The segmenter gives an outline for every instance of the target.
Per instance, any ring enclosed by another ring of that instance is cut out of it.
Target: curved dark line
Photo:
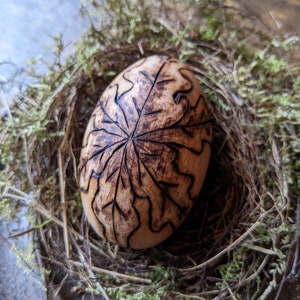
[[[188,173],[184,173],[179,170],[178,162],[179,158],[179,153],[178,149],[174,148],[176,149],[173,148],[173,152],[174,150],[176,154],[176,157],[172,163],[173,166],[177,173],[185,177],[188,177],[190,179],[190,183],[188,187],[188,196],[191,201],[192,201],[196,200],[192,197],[191,196],[191,190],[194,184],[195,180],[194,176],[193,175]]]
[[[114,174],[118,171],[118,168],[116,168],[110,173],[109,177],[108,175],[105,182],[107,182],[111,179],[109,178],[112,178]]]
[[[198,127],[202,125],[204,125],[212,122],[212,119],[209,119],[202,122],[199,122],[195,124],[189,125],[176,125],[178,122],[167,127],[157,128],[153,130],[135,136],[134,139],[140,141],[148,141],[139,138],[144,137],[148,135],[156,132],[163,131],[170,129],[175,129],[184,130],[185,128],[189,128]]]
[[[142,73],[145,77],[147,79],[152,83],[151,87],[141,109],[141,112],[139,116],[135,125],[135,127],[132,133],[133,138],[134,136],[139,124],[141,119],[142,113],[147,102],[148,101],[151,94],[161,72],[166,63],[167,62],[163,62],[158,71],[155,77],[154,81],[152,81],[149,77],[149,76],[147,77]]]
[[[200,103],[201,101],[206,109],[207,109],[207,105],[206,100],[203,94],[201,92],[194,106],[193,105],[192,107],[190,102],[186,96],[187,95],[193,90],[195,86],[193,82],[191,81],[189,77],[182,73],[182,70],[186,70],[190,72],[192,71],[187,68],[179,68],[178,71],[183,78],[189,82],[191,86],[189,89],[176,91],[173,95],[174,101],[176,104],[181,102],[183,99],[187,100],[188,106],[181,118],[173,125],[179,124],[186,116],[189,112],[196,109]],[[200,119],[201,121],[204,115],[204,109],[202,109]],[[179,100],[175,100],[178,96],[179,94]]]
[[[189,184],[188,191],[188,197],[193,201],[195,201],[198,197],[199,195],[195,196],[197,197],[192,197],[191,194],[191,190],[194,184],[194,182],[195,180],[193,175],[188,173],[184,173],[180,171],[177,163],[178,159],[177,155],[179,155],[179,151],[177,149],[173,149],[175,152],[176,150],[176,158],[173,162],[173,166],[178,173],[179,174],[184,176],[188,176],[191,180],[191,183]],[[203,139],[201,142],[202,144],[201,152],[198,154],[197,152],[197,155],[200,155],[205,147],[204,144],[209,144],[210,147],[211,145],[212,144],[208,141]]]
[[[115,195],[111,202],[109,202],[103,206],[103,209],[105,209],[110,206],[112,206],[112,209],[114,213],[114,208],[116,208],[120,215],[124,217],[125,219],[129,219],[128,218],[121,209],[117,202],[115,198]],[[114,218],[113,216],[113,221],[114,233],[116,233],[114,223]],[[115,234],[116,241],[117,240],[118,240],[116,236]]]
[[[154,82],[146,71],[140,71],[140,72],[145,78],[151,82],[152,86],[155,84],[155,79]]]
[[[160,110],[152,111],[148,113],[142,114],[145,116],[157,114],[161,113],[161,112],[165,110],[162,109],[158,109]]]
[[[127,187],[126,184],[126,183],[124,179],[124,175],[123,177],[121,172],[121,177],[120,175],[122,187],[125,189]]]
[[[140,118],[140,113],[141,113],[140,109],[138,107],[137,101],[135,97],[132,97],[132,100],[133,102],[138,115]]]
[[[176,156],[172,164],[177,173],[183,176],[187,177],[191,179],[191,183],[189,184],[188,191],[188,195],[190,200],[194,201],[197,199],[198,195],[196,197],[192,197],[191,194],[191,190],[194,184],[194,177],[192,174],[180,172],[177,162],[179,158],[179,151],[177,148],[184,148],[188,149],[197,155],[201,155],[201,154],[203,151],[206,143],[207,144],[211,147],[211,142],[206,140],[207,139],[202,139],[201,142],[202,146],[200,151],[198,152],[188,148],[181,145],[169,143],[157,142],[155,143],[157,144],[165,146],[167,146],[173,150],[176,154]],[[146,140],[146,142],[151,142],[148,140]],[[145,164],[143,162],[143,164],[145,167],[146,168]],[[146,155],[147,155],[147,153],[143,154]],[[149,172],[147,168],[148,174]]]
[[[92,201],[91,202],[91,210],[95,216],[103,230],[103,235],[105,239],[107,239],[106,234],[106,229],[105,225],[101,222],[94,211],[93,207],[98,193],[99,193],[100,189],[100,185],[99,183],[100,177],[97,181],[97,189],[94,196]]]
[[[101,101],[99,105],[101,109],[104,114],[111,122],[110,124],[115,124],[121,131],[125,133],[126,136],[130,136],[129,135],[126,130],[122,127],[118,121],[113,120],[110,116],[106,111],[104,107],[102,102]],[[103,123],[110,123],[104,120],[104,121],[101,122]]]
[[[93,153],[82,165],[79,172],[81,172],[90,160],[91,160],[95,157],[101,154],[102,154],[108,149],[118,144],[120,144],[119,146],[114,149],[112,154],[105,164],[103,170],[104,170],[107,165],[107,164],[114,154],[127,143],[127,139],[124,139],[122,140],[110,145],[108,145],[100,150]],[[98,145],[94,145],[94,147],[96,146]]]
[[[92,117],[93,119],[93,126],[94,130],[95,128],[99,129],[95,126],[95,122],[96,114],[92,114],[91,118],[89,122],[91,122]],[[89,132],[86,138],[87,144],[82,147],[84,148],[88,145],[88,141],[91,134],[91,132]]]
[[[135,141],[142,142],[154,143],[154,144],[166,146],[172,149],[173,149],[173,147],[179,148],[183,148],[187,149],[192,152],[198,155],[200,155],[202,153],[203,149],[203,147],[198,151],[190,147],[182,146],[184,145],[174,142],[168,142],[168,143],[161,141],[148,140],[144,139],[139,139]],[[202,143],[205,142],[211,145],[211,142],[205,139],[202,139]]]
[[[120,179],[122,168],[122,166],[124,158],[124,152],[126,151],[123,151],[120,167],[115,169],[109,176],[110,177],[118,171],[119,171],[117,178],[116,186],[115,191],[114,197],[113,197],[112,201],[106,204],[106,205],[102,207],[105,208],[113,204],[113,208],[116,202],[117,203],[116,199],[117,199],[118,186],[119,186]],[[104,166],[103,171],[104,171],[110,159],[112,158],[113,154],[112,154],[107,161]],[[118,205],[118,210],[122,216],[126,217],[126,216],[123,212]]]
[[[92,133],[99,132],[104,132],[110,135],[121,137],[123,137],[123,136],[116,133],[112,132],[109,131],[104,128],[100,129],[95,129],[89,132],[88,138]]]
[[[178,90],[172,95],[173,99],[176,104],[179,104],[182,100],[183,99],[187,100],[188,104],[190,104],[189,100],[188,100],[186,95],[192,91],[194,87],[193,84],[190,89],[186,90]],[[185,113],[189,111],[189,109],[187,109]],[[178,96],[179,98],[177,101]]]
[[[105,208],[109,206],[109,204],[112,204],[112,212],[113,230],[116,242],[118,243],[118,239],[116,230],[115,219],[115,208],[116,208],[120,215],[124,217],[126,219],[128,218],[125,213],[121,210],[117,202],[117,196],[119,188],[120,179],[122,170],[122,167],[124,163],[124,159],[126,150],[126,147],[122,154],[122,157],[119,169],[119,173],[118,173],[116,185],[115,189],[115,193],[112,201],[109,203],[104,207],[102,208]]]
[[[119,100],[126,94],[133,89],[134,85],[134,82],[130,80],[130,79],[125,76],[125,75],[130,71],[132,70],[128,70],[128,71],[124,72],[122,76],[124,80],[130,83],[131,85],[132,86],[114,99],[118,101],[115,103],[119,103]]]
[[[140,186],[142,183],[142,179],[140,165],[139,160],[139,156],[138,152],[136,148],[137,147],[134,140],[133,141],[133,146],[136,156],[138,159],[137,168],[138,166],[138,179]]]
[[[124,72],[122,76],[124,80],[131,83],[131,87],[127,90],[122,93],[123,94],[118,95],[119,89],[119,84],[117,83],[113,86],[116,86],[116,91],[114,99],[114,101],[119,107],[122,113],[124,119],[126,123],[127,128],[129,128],[129,126],[127,116],[120,102],[121,98],[126,94],[132,90],[134,86],[134,83],[132,81],[125,77],[126,72],[125,74]]]
[[[87,189],[85,189],[81,187],[80,186],[80,191],[86,194],[89,192],[90,185],[91,179],[92,178],[96,178],[98,183],[98,188],[96,189],[99,189],[99,181],[101,177],[101,173],[98,173],[94,171],[96,170],[92,169],[91,175],[90,175],[88,180]]]
[[[113,86],[116,86],[117,90],[115,96],[114,101],[119,107],[120,108],[123,115],[123,117],[125,120],[127,128],[128,128],[128,121],[124,110],[122,106],[119,101],[122,96],[123,95],[132,89],[133,85],[133,84],[131,81],[132,85],[130,89],[119,96],[118,97],[119,88],[119,84],[117,83]],[[122,77],[126,80],[126,78],[124,78],[124,73]]]
[[[118,96],[118,90],[119,86],[120,85],[116,84],[117,88],[117,92],[114,99],[115,103],[119,106],[121,110],[127,126],[127,129],[129,126],[127,116],[123,108],[119,102],[120,99],[127,93],[132,90],[134,86],[134,82],[132,82],[128,77],[127,79],[126,74],[137,68],[138,68],[144,64],[147,59],[147,58],[142,59],[144,60],[140,60],[140,64],[133,66],[135,67],[130,68],[122,74],[123,79],[128,82],[131,83],[131,87],[127,90],[122,93],[122,94]]]
[[[164,200],[167,199],[176,206],[179,211],[183,214],[186,215],[186,214],[183,208],[163,189],[159,183],[155,178],[155,177],[150,171],[144,162],[139,155],[139,158],[145,169],[151,178],[154,183],[158,188],[160,190]],[[164,209],[164,204],[165,204],[163,200],[163,205],[162,212]]]
[[[82,187],[80,187],[80,191],[86,194],[89,192],[90,182],[91,177],[89,175],[88,186],[87,184],[87,189],[85,189]]]
[[[112,201],[109,202],[103,206],[103,210],[110,206],[113,206],[115,200],[114,199],[113,197]]]
[[[97,188],[94,195],[92,200],[91,203],[90,211],[94,214],[95,217],[98,221],[103,230],[103,238],[106,239],[107,239],[106,234],[106,229],[103,223],[100,221],[93,208],[96,197],[100,190],[100,186],[99,182],[100,178],[99,176],[97,179]],[[87,194],[89,190],[90,182],[91,177],[89,177],[89,181],[87,190],[81,188],[81,192],[85,192],[83,193]],[[95,173],[94,170],[93,173]]]
[[[186,117],[188,113],[195,110],[198,106],[200,102],[200,97],[201,99],[202,95],[200,95],[197,100],[194,106],[191,106],[191,104],[188,98],[185,97],[179,100],[178,103],[179,103],[184,100],[186,100],[186,101],[188,105],[186,109],[179,120],[178,120],[172,125],[175,127]],[[188,126],[186,125],[188,124],[184,125],[184,126]]]
[[[148,216],[148,226],[151,232],[157,233],[161,231],[168,225],[170,225],[174,233],[175,229],[175,228],[174,224],[170,221],[168,221],[164,222],[158,230],[153,229],[152,224],[152,204],[151,200],[149,196],[144,197],[140,196],[136,190],[135,190],[132,182],[131,177],[129,177],[130,187],[133,192],[134,198],[131,204],[131,206],[135,212],[136,216],[137,216],[138,222],[137,226],[131,231],[127,237],[127,246],[130,247],[130,240],[132,236],[134,236],[135,232],[137,232],[141,225],[141,221],[139,212],[136,208],[135,206],[137,198],[138,197],[141,199],[145,199],[147,200],[149,205]],[[141,160],[139,156],[135,144],[134,146],[134,150],[137,156],[138,160],[139,177],[139,181],[140,185],[142,184],[141,180],[140,169],[140,162]],[[128,174],[129,174],[129,169],[127,164],[126,162],[126,166]]]
[[[164,85],[169,83],[172,82],[177,81],[173,78],[169,79],[164,79],[160,81],[157,82],[157,85]]]
[[[148,217],[148,226],[151,231],[155,233],[158,233],[162,231],[166,226],[170,225],[173,231],[174,232],[176,228],[175,227],[173,223],[174,222],[168,221],[164,222],[160,227],[158,230],[153,229],[152,224],[152,203],[150,198],[148,197],[145,198],[147,199],[149,204]]]
[[[164,181],[159,181],[159,184],[166,186],[167,188],[178,187],[179,185],[179,183],[172,183]]]
[[[149,205],[148,214],[148,226],[151,232],[158,233],[160,232],[166,227],[169,225],[171,226],[173,232],[174,232],[176,228],[172,222],[170,221],[168,221],[164,222],[158,230],[153,229],[152,224],[152,204],[151,200],[148,195],[147,197],[141,197],[141,199],[143,199],[147,200]],[[134,210],[137,216],[138,220],[138,225],[131,231],[127,237],[127,246],[130,247],[130,240],[139,229],[141,225],[140,215],[138,210],[137,210],[135,206],[136,202],[136,198],[134,198],[134,200],[132,203],[132,207]]]
[[[185,79],[190,82],[190,83],[192,87],[185,93],[189,93],[194,87],[194,83],[190,80],[188,76],[184,75],[182,72],[182,70],[185,70],[192,73],[194,72],[192,70],[188,68],[182,67],[183,68],[179,68],[178,71],[184,79]],[[191,107],[194,108],[196,108],[201,100],[201,103],[202,101],[204,107],[208,110],[209,110],[206,98],[205,97],[203,94],[204,93],[201,93],[198,98],[195,106]],[[203,115],[204,110],[203,108],[202,113]]]
[[[167,225],[170,225],[174,233],[175,230],[175,226],[171,221],[167,221],[161,225],[161,226],[158,230],[154,230],[152,226],[152,204],[151,200],[149,196],[143,197],[139,196],[138,194],[133,187],[131,180],[130,181],[132,190],[135,196],[137,195],[141,198],[143,199],[147,199],[149,204],[148,219],[148,226],[151,231],[157,233],[164,229]],[[139,181],[139,182],[141,186],[142,182],[140,170],[140,163],[142,163],[149,174],[151,178],[151,176],[149,171],[140,157],[138,153],[137,147],[134,142],[134,150],[138,159]],[[127,239],[127,243],[129,244],[130,243],[130,239],[138,229],[140,226],[140,218],[139,213],[135,207],[134,206],[136,199],[137,198],[135,198],[132,204],[132,206],[138,217],[139,223],[137,227],[136,225],[136,228],[132,230]]]
[[[141,226],[141,222],[140,215],[138,211],[135,206],[136,200],[136,196],[134,193],[134,198],[132,202],[132,205],[131,205],[137,217],[138,223],[136,227],[128,234],[127,239],[127,247],[130,247],[130,241],[131,237],[136,233],[134,232],[137,232]]]
[[[186,116],[191,110],[195,110],[199,104],[201,100],[205,100],[204,96],[201,93],[198,98],[196,103],[194,106],[190,106],[190,102],[188,101],[187,100],[188,106],[188,107],[184,112],[179,120],[176,121],[172,124],[167,127],[159,128],[137,135],[133,138],[138,139],[139,139],[139,137],[148,135],[149,134],[157,131],[171,129],[187,127],[188,128],[195,127],[209,123],[213,122],[212,121],[212,119],[208,119],[191,125],[191,124],[180,125],[180,123]],[[203,118],[204,114],[204,110],[202,110],[202,115],[200,119],[200,120]],[[206,103],[206,101],[203,102]]]
[[[140,228],[141,224],[140,214],[139,213],[135,206],[136,198],[138,195],[133,186],[132,179],[130,176],[128,176],[129,180],[130,188],[132,190],[134,199],[133,200],[131,204],[131,206],[133,209],[136,215],[138,222],[138,223],[134,229],[128,234],[127,239],[127,247],[130,247],[130,240],[131,236],[133,236],[136,231]],[[125,167],[128,174],[129,175],[129,169],[127,161],[127,158],[125,161]],[[140,168],[138,167],[139,172],[140,172]],[[140,195],[139,197],[141,198]]]

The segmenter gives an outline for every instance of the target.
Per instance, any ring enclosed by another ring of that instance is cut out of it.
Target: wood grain
[[[80,185],[83,204],[88,220],[99,235],[105,239],[121,246],[138,249],[151,247],[167,239],[183,221],[199,196],[209,162],[212,129],[209,111],[204,94],[195,77],[188,67],[176,59],[165,56],[151,56],[135,63],[118,75],[103,93],[90,119],[84,136],[80,167]]]

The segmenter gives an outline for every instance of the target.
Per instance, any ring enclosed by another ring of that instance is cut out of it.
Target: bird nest
[[[32,192],[26,196],[27,205],[36,212],[35,236],[38,241],[37,252],[44,270],[48,271],[45,279],[51,296],[59,294],[69,296],[92,293],[95,297],[125,299],[130,295],[135,299],[181,298],[210,299],[248,299],[265,298],[274,292],[281,279],[291,267],[287,262],[289,247],[294,239],[293,210],[295,206],[289,195],[289,186],[282,170],[282,150],[278,143],[283,141],[277,137],[269,137],[269,129],[258,124],[257,114],[261,105],[258,98],[249,100],[241,97],[238,85],[221,78],[233,78],[241,71],[228,58],[229,54],[211,43],[197,44],[197,37],[192,36],[191,40],[196,46],[186,58],[186,62],[192,67],[209,100],[213,127],[213,137],[209,168],[199,200],[185,221],[169,239],[154,248],[143,250],[135,250],[118,248],[100,239],[90,227],[83,213],[78,184],[78,165],[84,131],[91,114],[101,94],[114,76],[139,59],[153,54],[164,53],[177,57],[181,55],[182,48],[163,44],[154,46],[149,43],[124,43],[115,48],[110,46],[95,52],[89,59],[89,67],[81,64],[71,70],[67,68],[58,76],[65,78],[50,96],[45,99],[43,111],[44,120],[49,120],[44,124],[46,138],[32,137],[26,140],[26,166]],[[270,91],[271,86],[265,86],[266,90]]]
[[[52,98],[47,115],[49,120],[56,120],[47,128],[51,132],[64,132],[63,137],[50,139],[34,151],[35,168],[37,183],[42,186],[37,211],[43,214],[41,223],[50,218],[51,222],[40,230],[40,242],[46,268],[52,270],[52,279],[55,285],[60,284],[68,273],[68,280],[74,279],[71,285],[80,285],[81,289],[89,289],[98,293],[108,288],[117,293],[122,286],[123,292],[133,293],[144,290],[151,295],[155,295],[158,289],[166,290],[173,295],[192,294],[204,297],[211,295],[228,295],[229,288],[242,291],[252,291],[258,287],[257,276],[261,276],[260,289],[267,289],[269,278],[260,275],[263,269],[265,273],[277,259],[276,255],[266,255],[270,245],[258,246],[254,240],[257,235],[266,234],[272,224],[284,222],[286,218],[280,203],[269,194],[264,171],[260,166],[262,153],[265,142],[259,139],[252,125],[253,117],[246,105],[230,88],[216,82],[212,81],[202,62],[206,58],[198,54],[191,56],[188,61],[211,99],[211,110],[214,134],[211,159],[205,183],[198,202],[182,226],[164,243],[151,249],[140,251],[117,248],[103,241],[90,229],[82,212],[77,182],[77,169],[84,131],[92,111],[100,96],[111,80],[111,74],[117,74],[129,65],[142,57],[161,52],[161,50],[144,47],[142,54],[137,44],[97,53],[93,58],[95,67],[87,74],[80,66],[71,76],[68,83],[61,86]],[[222,272],[228,272],[229,277],[239,272],[239,279],[229,278],[226,287],[221,276]],[[238,256],[243,256],[243,261],[239,261]],[[233,260],[237,265],[231,266]]]

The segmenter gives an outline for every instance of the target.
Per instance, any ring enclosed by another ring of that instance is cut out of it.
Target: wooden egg
[[[155,246],[170,236],[186,217],[200,193],[209,162],[212,134],[212,126],[207,101],[199,84],[189,67],[178,60],[164,55],[156,55],[142,59],[130,66],[117,76],[103,93],[88,123],[83,142],[79,169],[81,194],[84,210],[88,220],[97,233],[104,239],[124,247],[139,249]]]

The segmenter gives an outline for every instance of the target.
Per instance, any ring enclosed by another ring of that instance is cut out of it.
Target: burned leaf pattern
[[[84,138],[80,166],[80,185],[84,208],[92,225],[101,236],[110,241],[125,247],[140,248],[147,248],[164,240],[182,223],[200,192],[207,166],[212,135],[210,117],[205,97],[192,72],[183,64],[176,59],[165,56],[152,56],[137,62],[118,75],[103,93],[89,121]]]

